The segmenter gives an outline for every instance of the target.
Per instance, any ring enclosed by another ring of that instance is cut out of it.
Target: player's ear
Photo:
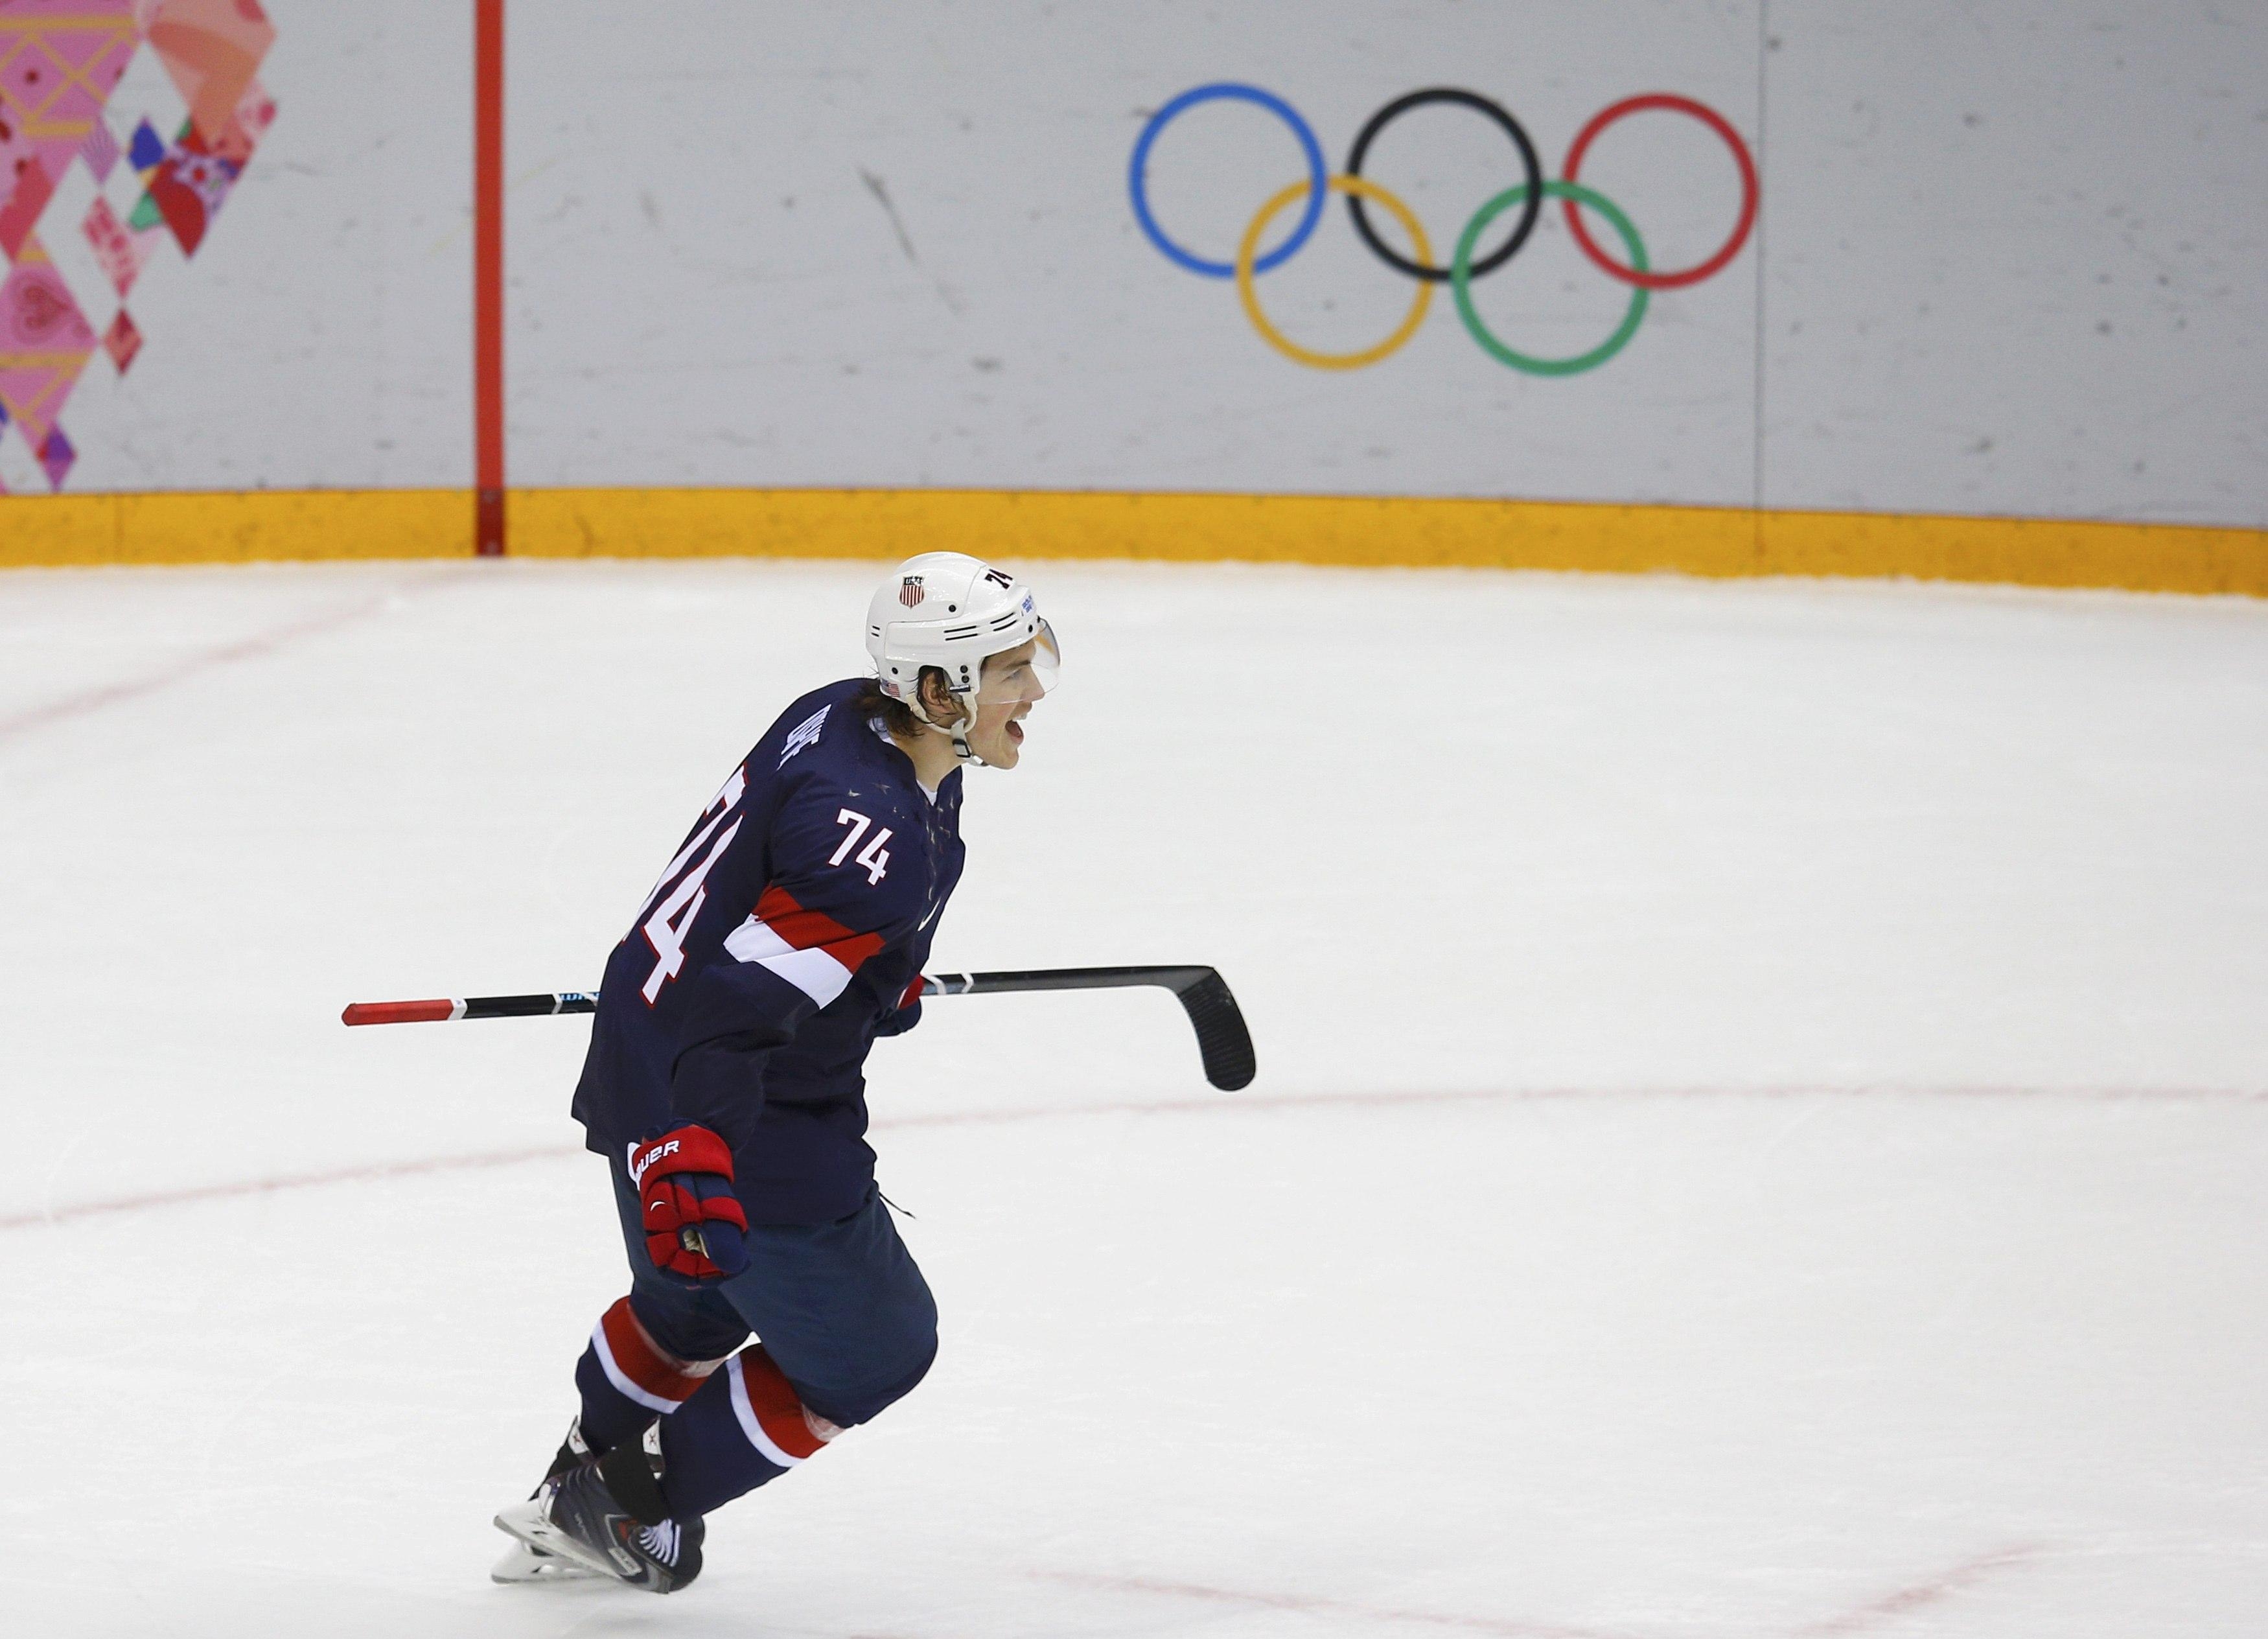
[[[924,711],[932,722],[941,725],[953,724],[962,713],[961,705],[949,689],[944,670],[935,667],[924,667],[920,674],[918,685]]]

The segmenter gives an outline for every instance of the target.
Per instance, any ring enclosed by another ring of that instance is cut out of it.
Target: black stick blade
[[[1248,1030],[1231,990],[1217,971],[1207,968],[1199,978],[1174,990],[1195,1030],[1207,1081],[1218,1089],[1238,1090],[1250,1084],[1256,1073],[1256,1053]]]
[[[1215,969],[1194,965],[1084,968],[924,975],[924,995],[948,995],[1152,986],[1167,988],[1180,1000],[1196,1032],[1207,1079],[1217,1089],[1233,1091],[1250,1084],[1257,1067],[1248,1028],[1231,991]]]

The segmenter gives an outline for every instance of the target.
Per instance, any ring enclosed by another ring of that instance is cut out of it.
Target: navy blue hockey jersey
[[[644,1134],[689,1121],[720,1133],[735,1154],[736,1191],[752,1223],[816,1223],[846,1216],[862,1206],[873,1177],[862,1067],[874,1037],[909,1027],[917,1004],[906,994],[925,963],[939,917],[962,870],[960,772],[949,774],[932,801],[880,725],[848,705],[861,685],[852,679],[812,692],[790,707],[727,780],[671,860],[607,963],[589,1051],[572,1107],[595,1151],[618,1155]]]

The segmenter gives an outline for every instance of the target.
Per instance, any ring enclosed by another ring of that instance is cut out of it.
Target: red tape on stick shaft
[[[453,1018],[458,1003],[450,999],[351,1004],[342,1014],[343,1023],[349,1026],[421,1022],[446,1022]]]

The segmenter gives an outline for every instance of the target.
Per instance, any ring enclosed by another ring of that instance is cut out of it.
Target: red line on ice
[[[1027,1120],[1118,1114],[1244,1113],[1279,1110],[1356,1109],[1476,1103],[1521,1103],[1824,1097],[1972,1100],[2028,1099],[2078,1102],[2268,1103],[2268,1091],[2230,1088],[2095,1088],[1788,1086],[1745,1087],[1538,1088],[1337,1094],[1218,1095],[1211,1097],[1119,1102],[1086,1105],[936,1113],[876,1120],[878,1130],[946,1126],[1003,1124]]]
[[[91,1217],[341,1184],[364,1182],[426,1174],[512,1165],[588,1153],[579,1145],[555,1145],[504,1152],[366,1164],[323,1171],[192,1187],[0,1216],[0,1231],[67,1222]]]
[[[153,693],[205,671],[274,653],[292,642],[334,630],[368,616],[386,606],[385,595],[315,616],[177,661],[173,664],[141,677],[87,690],[0,720],[0,741]]]
[[[1387,1608],[1322,1596],[1241,1591],[1141,1576],[1116,1576],[1035,1569],[1027,1576],[1103,1591],[1122,1590],[1254,1607],[1359,1617],[1371,1621],[1391,1621],[1505,1636],[1508,1639],[1630,1639],[1626,1634],[1544,1622]]]
[[[2024,1098],[2086,1101],[2154,1101],[2172,1103],[2268,1103],[2268,1092],[2229,1089],[1810,1088],[1535,1089],[1425,1091],[1379,1094],[1304,1094],[1119,1102],[1086,1105],[938,1112],[877,1120],[876,1131],[1018,1123],[1111,1115],[1242,1114],[1287,1110],[1363,1109],[1480,1103],[1821,1096],[1983,1099]],[[385,1163],[180,1189],[0,1215],[0,1232],[103,1215],[306,1188],[438,1172],[514,1165],[589,1153],[579,1144],[536,1147],[497,1153]]]
[[[1103,1591],[1124,1591],[1254,1607],[1331,1614],[1506,1636],[1509,1639],[1630,1639],[1626,1634],[1552,1622],[1391,1608],[1319,1595],[1238,1590],[1146,1576],[1113,1576],[1050,1570],[1028,1570],[1027,1576]],[[1977,1555],[1933,1576],[1896,1590],[1848,1612],[1793,1629],[1788,1639],[1846,1639],[1943,1599],[2000,1569],[2035,1559],[2043,1550],[2035,1545],[2016,1545]]]
[[[1932,1578],[1895,1591],[1842,1615],[1811,1623],[1794,1630],[1791,1639],[1843,1639],[1945,1598],[1999,1569],[2036,1559],[2043,1550],[2038,1546],[2019,1544],[1975,1556]]]

